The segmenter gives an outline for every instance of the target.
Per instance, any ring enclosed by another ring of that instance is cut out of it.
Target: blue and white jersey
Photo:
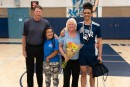
[[[97,43],[97,38],[101,38],[102,37],[101,34],[101,29],[99,24],[93,21],[92,22],[90,25],[85,25],[84,22],[80,22],[77,26],[77,29],[80,33],[80,39],[81,43],[85,45],[85,47],[89,49],[89,51],[92,51],[94,53],[91,53],[97,55],[97,48],[95,46],[96,41]]]
[[[44,44],[44,47],[43,47],[44,49],[43,50],[44,50],[44,60],[46,60],[46,57],[53,53],[55,50],[59,50],[59,44],[58,44],[58,40],[57,39],[53,39],[53,40],[46,40]],[[52,58],[50,59],[50,62],[58,62],[60,59],[59,59],[59,55],[58,54]],[[56,40],[54,41],[54,40]]]

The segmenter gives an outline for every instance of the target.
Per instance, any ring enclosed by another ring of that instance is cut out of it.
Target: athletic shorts
[[[80,49],[79,56],[79,60],[80,66],[88,66],[92,67],[96,62],[97,64],[98,59],[97,61],[97,56],[95,55],[95,51],[94,47],[90,47],[84,46]]]

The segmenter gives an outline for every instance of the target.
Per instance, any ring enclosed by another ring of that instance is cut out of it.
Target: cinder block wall
[[[102,11],[100,13],[103,15],[100,17],[129,17],[130,15],[130,10],[129,12],[130,6],[130,0],[98,0],[100,1],[99,4],[100,7],[98,8],[102,8]],[[72,0],[66,0],[68,1],[64,0],[36,0],[40,2],[39,3],[43,8],[43,10],[44,12],[42,16],[45,17],[66,17],[66,11],[67,13],[66,9],[68,6],[72,6],[72,3],[68,3],[68,2],[72,2]],[[31,0],[18,0],[20,1],[20,5],[18,7],[14,1],[16,0],[1,0],[0,3],[0,18],[7,17],[8,17],[8,8],[30,8],[31,4]],[[32,14],[31,9],[29,12],[31,18]]]
[[[66,17],[66,7],[45,7],[44,9],[43,7],[43,12],[42,17]],[[33,16],[33,12],[30,8],[30,12],[29,13],[31,18]]]
[[[0,8],[0,18],[7,18],[8,16],[7,8]]]
[[[130,17],[130,6],[122,6],[118,7],[103,7],[102,10],[102,17]]]

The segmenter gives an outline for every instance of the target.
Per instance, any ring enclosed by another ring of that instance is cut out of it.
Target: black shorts
[[[92,67],[96,62],[97,64],[98,59],[97,61],[97,56],[95,54],[95,49],[93,48],[88,47],[84,46],[83,46],[80,51],[79,54],[79,60],[80,66],[88,66]]]

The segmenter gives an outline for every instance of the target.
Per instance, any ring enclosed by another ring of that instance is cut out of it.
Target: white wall
[[[41,1],[41,5],[44,7],[66,7],[67,1],[69,0],[38,0]]]
[[[99,0],[100,2],[100,6],[130,6],[130,0]]]
[[[31,1],[39,1],[39,4],[44,7],[66,7],[68,5],[68,1],[70,0],[20,0],[20,6],[16,6],[14,2],[14,0],[0,0],[0,7],[2,8],[13,7],[11,8],[18,7],[30,7],[31,5]]]
[[[0,8],[9,8],[24,7],[31,7],[31,1],[39,1],[39,4],[43,7],[71,7],[72,5],[72,0],[20,0],[20,6],[16,6],[14,1],[16,0],[0,0]],[[101,17],[102,17],[102,6],[105,6],[103,7],[108,6],[130,6],[130,0],[99,0],[99,5],[98,14],[99,12],[98,16]]]
[[[39,1],[39,4],[44,7],[68,7],[72,6],[72,0],[24,0],[20,0],[20,6],[16,6],[14,2],[16,0],[0,0],[0,6],[1,8],[14,7],[30,7],[30,5],[31,1]],[[130,6],[130,0],[99,0],[100,2],[99,6],[100,5],[101,6]]]
[[[98,17],[102,17],[102,7],[111,6],[113,7],[118,6],[130,6],[130,0],[99,0],[98,14]]]

